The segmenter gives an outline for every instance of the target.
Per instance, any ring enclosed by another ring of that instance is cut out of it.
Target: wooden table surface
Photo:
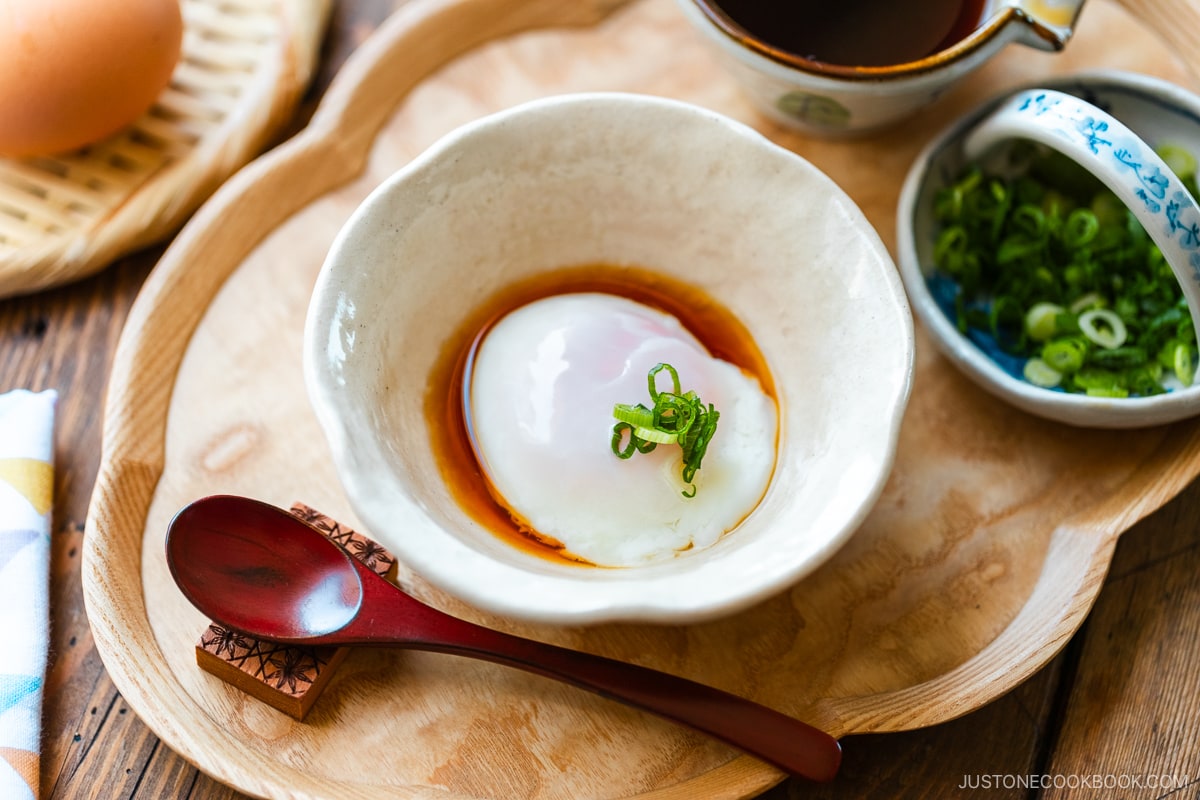
[[[1200,485],[1193,485],[1173,502],[1123,535],[1102,594],[1085,625],[1046,668],[1013,692],[982,709],[939,727],[905,733],[847,738],[843,770],[835,781],[822,787],[790,780],[765,793],[764,798],[952,797],[1025,798],[1200,798],[1200,525]],[[16,388],[59,390],[52,575],[52,637],[45,703],[42,798],[185,798],[209,800],[244,797],[202,775],[161,743],[126,705],[109,678],[91,638],[82,597],[79,561],[86,511],[100,458],[103,395],[117,339],[134,297],[162,251],[159,247],[122,260],[92,279],[32,296],[0,301],[0,392]],[[344,58],[403,0],[340,0],[335,4],[320,74],[294,125],[301,126]]]

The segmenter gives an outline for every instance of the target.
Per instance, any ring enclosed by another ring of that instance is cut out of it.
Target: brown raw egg
[[[0,155],[14,157],[56,154],[77,149],[105,138],[133,122],[155,102],[170,79],[180,55],[183,27],[179,0],[0,0]]]

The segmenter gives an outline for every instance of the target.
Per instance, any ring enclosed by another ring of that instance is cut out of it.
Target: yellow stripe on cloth
[[[39,780],[40,754],[22,749],[0,747],[0,757],[7,761],[20,776],[29,784],[33,797],[39,797]]]
[[[53,466],[47,462],[28,458],[0,459],[0,480],[7,482],[31,503],[38,514],[44,515],[51,509],[53,489]]]

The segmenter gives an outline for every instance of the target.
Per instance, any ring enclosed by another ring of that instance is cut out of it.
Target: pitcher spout
[[[1023,43],[1043,50],[1054,51],[1061,50],[1070,38],[1076,25],[1084,0],[1008,0],[1003,4],[1015,11],[1014,15],[1024,29],[1019,38]]]

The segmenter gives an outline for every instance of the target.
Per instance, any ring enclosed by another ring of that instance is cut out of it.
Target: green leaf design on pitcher
[[[783,113],[814,126],[833,128],[847,127],[852,116],[850,110],[830,97],[801,91],[792,91],[780,97],[775,106]]]

